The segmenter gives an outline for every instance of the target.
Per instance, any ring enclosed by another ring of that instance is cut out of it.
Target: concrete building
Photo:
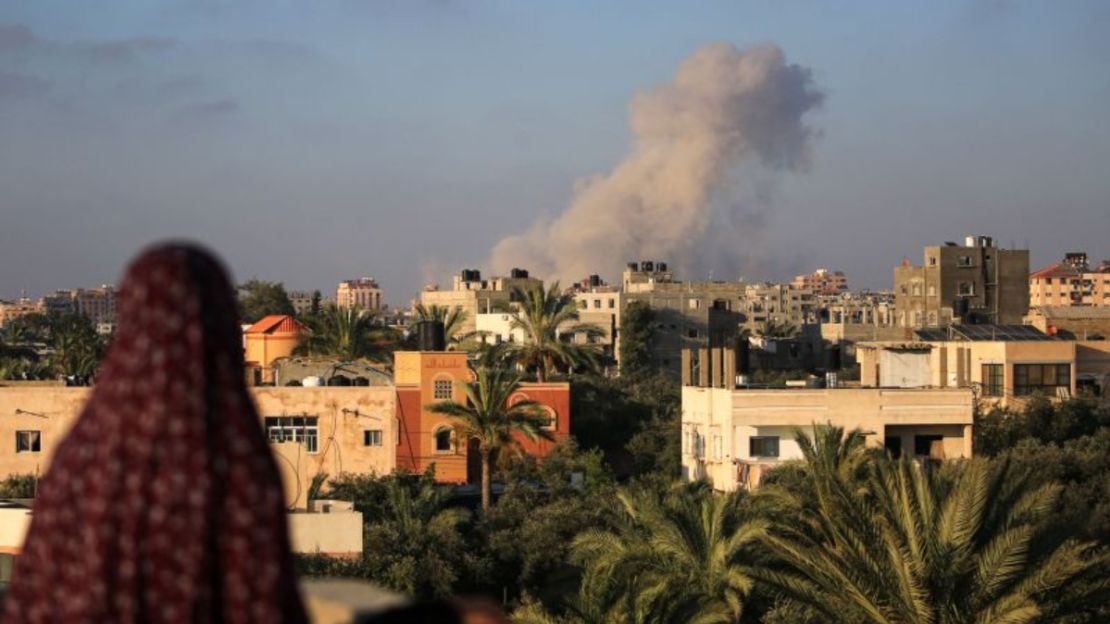
[[[770,324],[781,326],[788,325],[800,330],[803,325],[815,323],[819,321],[818,310],[819,299],[813,290],[806,288],[800,289],[791,285],[766,282],[746,286],[738,310],[742,316],[742,327],[752,333],[758,334]]]
[[[619,370],[620,357],[619,342],[619,331],[627,299],[619,288],[604,283],[595,275],[585,280],[570,291],[578,308],[579,322],[592,325],[600,329],[603,335],[597,341],[606,355],[616,362]]]
[[[245,364],[250,378],[255,385],[266,383],[271,384],[275,382],[273,369],[275,360],[291,356],[308,329],[293,317],[288,315],[270,315],[261,319],[244,331]]]
[[[968,236],[963,246],[953,242],[925,248],[923,266],[913,266],[907,259],[893,271],[898,325],[904,327],[942,327],[954,323],[1020,324],[1028,310],[1029,298],[1029,250],[1010,250],[997,247],[991,238]]]
[[[830,271],[825,268],[820,268],[812,273],[795,276],[792,285],[795,289],[806,290],[811,290],[817,293],[827,295],[834,295],[848,291],[848,281],[846,275],[841,271]]]
[[[1029,279],[1030,307],[1053,306],[1110,307],[1110,261],[1103,261],[1099,267],[1095,268],[1090,267],[1086,253],[1068,253],[1063,260],[1030,274]]]
[[[944,329],[917,329],[912,340],[859,343],[857,347],[862,386],[878,388],[971,388],[985,404],[1018,407],[1035,394],[1055,399],[1066,399],[1081,394],[1107,398],[1106,388],[1110,377],[1110,341],[1080,341],[1056,339],[1027,326],[959,325]]]
[[[309,314],[312,312],[314,293],[306,291],[289,291],[288,297],[293,307],[296,316],[301,317]],[[322,306],[326,304],[322,298],[319,304]]]
[[[18,300],[10,302],[6,301],[0,301],[0,328],[3,328],[8,323],[16,319],[26,315],[43,313],[44,309],[41,302],[35,302],[23,295]]]
[[[336,475],[342,472],[388,474],[397,466],[396,392],[392,386],[378,387],[254,388],[252,392],[258,413],[283,477],[289,508],[305,509],[311,480],[319,473]],[[9,441],[0,445],[0,475],[23,474],[42,474],[48,467],[57,445],[69,430],[88,397],[88,388],[0,386],[0,439]]]
[[[96,325],[103,323],[109,323],[114,324],[116,320],[116,293],[113,287],[108,285],[104,285],[99,288],[59,290],[53,294],[42,298],[41,307],[44,312],[53,312],[63,314],[80,314],[87,317]]]
[[[755,389],[737,386],[735,352],[729,349],[704,349],[700,353],[684,352],[682,399],[682,467],[685,480],[707,479],[720,492],[755,488],[766,473],[785,461],[802,458],[794,432],[809,433],[813,424],[829,424],[850,430],[859,428],[869,446],[886,447],[893,455],[908,454],[936,459],[971,457],[974,397],[970,388],[924,389],[847,388],[785,388]]]
[[[360,308],[373,311],[377,311],[383,309],[383,301],[382,292],[375,279],[367,277],[354,280],[346,280],[339,283],[336,292],[336,306],[346,309],[353,308]]]
[[[503,312],[509,310],[509,304],[520,300],[519,292],[525,292],[536,286],[543,287],[542,280],[530,277],[526,269],[513,269],[508,277],[494,277],[487,279],[482,279],[480,270],[465,269],[454,277],[451,290],[439,290],[437,286],[428,286],[420,295],[420,303],[427,307],[440,306],[452,309],[457,307],[467,313],[460,331],[465,334],[477,330],[477,314],[482,313]]]
[[[1060,306],[1033,306],[1023,320],[1024,324],[1032,326],[1047,334],[1069,339],[1110,339],[1110,306],[1081,306],[1064,305]]]
[[[396,352],[395,363],[398,432],[397,453],[397,468],[413,472],[422,472],[434,464],[436,481],[446,483],[476,483],[479,479],[480,463],[475,440],[460,440],[451,418],[427,410],[428,406],[436,402],[450,400],[465,402],[465,393],[459,385],[471,381],[473,374],[467,363],[467,354],[459,351]],[[553,383],[524,383],[517,394],[509,398],[510,402],[530,399],[540,403],[550,418],[550,430],[556,441],[565,439],[570,430],[570,391],[568,382]],[[520,438],[527,453],[539,457],[546,455],[556,443],[541,440],[535,443]]]

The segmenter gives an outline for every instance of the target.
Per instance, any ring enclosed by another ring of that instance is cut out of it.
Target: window
[[[21,431],[16,431],[16,453],[22,453],[26,452],[33,453],[37,453],[41,451],[41,432],[37,430],[25,430]]]
[[[382,446],[382,430],[364,430],[364,446]]]
[[[434,433],[435,445],[435,450],[438,454],[452,451],[451,442],[451,430],[448,428],[440,428]]]
[[[779,457],[779,436],[759,436],[750,438],[749,456],[754,457]]]
[[[1004,382],[1004,369],[1002,364],[982,364],[982,383],[985,396],[998,397],[1003,396]]]
[[[615,307],[615,299],[608,299],[608,308],[610,309],[614,309]]]
[[[691,309],[699,309],[700,307],[701,301],[697,299],[689,299],[688,302],[688,307]]]
[[[967,296],[974,296],[974,283],[970,282],[958,282],[958,295],[966,297]]]
[[[1071,375],[1070,364],[1014,364],[1014,394],[1020,396],[1042,393],[1048,395],[1055,395],[1059,388],[1070,390],[1070,381]]]
[[[937,262],[937,258],[935,257],[929,257],[928,260],[928,265],[931,266],[936,266]]]
[[[892,436],[886,437],[884,441],[884,445],[891,458],[897,459],[901,456],[902,448],[902,437],[894,435],[896,436]]]
[[[289,417],[265,417],[264,421],[268,440],[272,443],[279,443],[292,442],[302,444],[308,453],[316,453],[318,448],[318,418],[309,416]]]
[[[593,307],[596,309],[600,309],[601,307],[601,300],[599,299],[595,299],[593,303],[594,303]]]
[[[973,267],[973,261],[971,256],[963,255],[958,257],[958,267]]]
[[[912,287],[912,292],[913,296],[920,296],[921,294],[921,285],[919,284],[913,284]]]
[[[927,295],[931,297],[936,295],[936,292],[935,285],[929,285],[927,289]]]
[[[688,330],[688,337],[691,338],[698,338],[699,336],[699,331],[696,329],[692,329]]]
[[[436,379],[433,384],[433,398],[437,400],[450,400],[453,396],[453,382],[449,379]]]
[[[551,408],[547,406],[543,406],[541,409],[543,413],[544,422],[543,427],[545,430],[552,431],[556,431],[558,422],[556,412]]]
[[[914,452],[915,456],[926,456],[935,459],[943,459],[943,436],[939,435],[914,435]]]

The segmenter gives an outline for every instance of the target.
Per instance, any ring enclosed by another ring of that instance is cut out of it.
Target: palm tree
[[[414,331],[417,322],[436,321],[443,323],[445,338],[449,344],[457,344],[467,339],[470,334],[461,334],[463,326],[469,314],[460,306],[451,307],[436,305],[426,306],[422,303],[417,303],[414,308],[415,318],[410,327],[410,331]]]
[[[552,440],[553,436],[545,427],[548,423],[540,405],[534,401],[524,400],[509,404],[509,399],[520,388],[520,376],[502,369],[478,367],[475,372],[476,380],[471,384],[461,384],[467,398],[466,404],[450,401],[445,401],[428,406],[428,411],[454,418],[457,437],[461,440],[477,439],[481,470],[481,493],[483,510],[488,510],[491,498],[491,480],[492,456],[505,450],[522,456],[521,437],[531,441],[542,439]]]
[[[619,515],[611,530],[590,529],[577,536],[572,545],[573,560],[585,566],[580,603],[590,605],[590,611],[600,610],[606,619],[633,622],[678,622],[721,623],[738,621],[754,584],[751,561],[752,549],[767,530],[767,521],[756,517],[743,493],[719,495],[702,484],[677,484],[662,492],[647,489],[623,490],[618,494]]]
[[[376,344],[382,329],[374,324],[374,317],[370,311],[359,308],[342,308],[332,304],[321,309],[320,313],[304,319],[309,330],[297,350],[308,355],[333,356],[350,361],[371,357],[376,354]]]
[[[811,490],[797,492],[794,508],[794,516],[778,524],[775,532],[763,538],[780,560],[783,568],[758,570],[756,575],[815,621],[952,624],[968,622],[1011,623],[1056,620],[1070,606],[1062,602],[1048,604],[1045,597],[1070,587],[1110,562],[1106,553],[1096,553],[1092,545],[1049,539],[1046,527],[1060,490],[1056,485],[1033,488],[1027,475],[1013,474],[1008,462],[977,459],[960,466],[919,466],[907,457],[899,461],[876,457],[860,470],[857,442],[842,443],[832,453],[831,442],[843,432],[814,431],[823,441],[806,444],[803,435],[799,439],[813,483]]]
[[[789,338],[794,337],[799,329],[788,321],[778,322],[773,319],[769,319],[762,327],[758,328],[756,332],[758,336],[765,338]]]
[[[50,361],[57,374],[82,378],[91,377],[97,369],[102,349],[101,340],[88,318],[75,314],[68,314],[54,318],[50,330],[50,346],[53,351]]]
[[[512,313],[511,330],[521,330],[524,334],[523,344],[509,344],[510,356],[527,371],[535,371],[537,380],[542,383],[556,370],[570,370],[580,366],[596,367],[600,353],[597,347],[588,342],[604,333],[595,325],[578,323],[578,310],[572,298],[561,294],[557,281],[545,291],[539,283],[525,291],[516,290],[520,302]],[[574,344],[568,339],[583,334],[587,340],[587,344]]]

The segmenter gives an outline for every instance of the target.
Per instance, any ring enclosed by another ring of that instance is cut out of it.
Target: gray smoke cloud
[[[639,259],[669,260],[680,267],[705,265],[715,255],[726,265],[734,265],[740,255],[734,251],[746,238],[743,228],[731,227],[737,236],[715,236],[715,222],[744,223],[746,215],[756,213],[760,193],[743,193],[729,187],[750,176],[736,174],[743,169],[768,171],[805,170],[814,132],[803,123],[803,116],[821,103],[824,95],[814,86],[810,70],[787,62],[781,49],[771,43],[740,50],[727,42],[704,45],[682,62],[672,81],[636,95],[630,103],[630,124],[635,139],[630,154],[609,173],[579,181],[570,208],[553,219],[541,219],[526,232],[504,238],[492,251],[489,266],[499,273],[516,266],[529,268],[538,275],[567,283],[595,272],[612,278],[627,261]],[[720,201],[729,195],[746,196],[744,201]],[[740,270],[740,266],[717,266],[723,272]]]

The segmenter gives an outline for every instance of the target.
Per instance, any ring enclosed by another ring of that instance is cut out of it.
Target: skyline
[[[808,166],[728,186],[741,197],[743,260],[730,276],[712,257],[687,267],[665,256],[683,279],[784,280],[819,267],[846,271],[854,287],[891,288],[891,269],[905,256],[918,263],[922,247],[978,233],[1031,250],[1033,270],[1078,250],[1097,261],[1109,257],[1110,183],[1103,171],[1110,149],[1102,104],[1110,97],[1110,73],[1101,65],[1110,45],[1100,34],[1110,22],[1110,8],[1094,2],[1045,7],[1021,2],[942,3],[925,7],[862,3],[832,9],[808,3],[788,7],[706,2],[681,11],[661,4],[611,6],[565,5],[532,12],[504,2],[336,2],[303,9],[296,2],[124,2],[90,16],[66,2],[13,2],[0,7],[0,235],[0,298],[115,282],[126,260],[153,240],[179,235],[199,240],[224,256],[239,282],[251,277],[284,282],[289,290],[331,289],[341,279],[376,276],[392,306],[407,302],[427,280],[485,264],[497,242],[565,212],[580,181],[612,172],[630,152],[629,102],[671,80],[681,63],[708,43],[779,46],[787,62],[808,69],[824,100],[803,119],[814,133]],[[601,270],[612,283],[619,267]]]

